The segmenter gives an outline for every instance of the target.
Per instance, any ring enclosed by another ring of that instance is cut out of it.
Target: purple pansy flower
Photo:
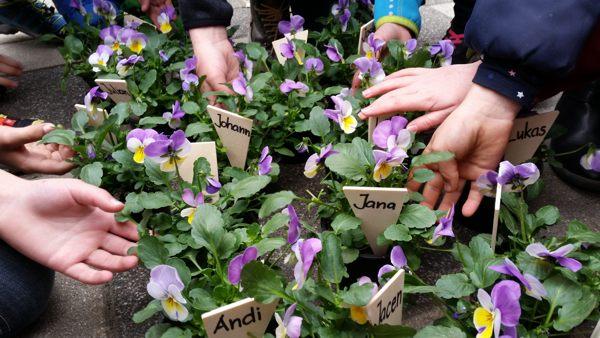
[[[354,65],[358,68],[359,72],[359,80],[364,81],[369,85],[373,85],[378,83],[382,81],[385,77],[385,73],[382,67],[381,63],[374,59],[370,59],[366,57],[362,57],[354,60]]]
[[[308,151],[308,145],[306,143],[302,142],[301,142],[295,146],[295,150],[300,154],[305,153]]]
[[[280,86],[280,91],[285,94],[287,94],[295,90],[300,94],[305,94],[309,91],[309,87],[305,84],[299,81],[297,82],[294,81],[289,79],[285,79],[283,83]]]
[[[100,70],[106,67],[110,59],[113,54],[113,49],[105,45],[99,45],[94,53],[90,55],[88,59],[88,63],[93,66],[92,70],[95,72],[100,72]]]
[[[526,163],[515,166],[506,160],[500,163],[497,181],[503,186],[503,191],[510,192],[521,192],[525,187],[535,183],[541,175],[536,165],[532,163]]]
[[[547,293],[543,285],[537,278],[530,274],[526,273],[522,274],[516,265],[509,259],[505,257],[504,263],[500,265],[489,266],[489,269],[507,275],[515,277],[524,286],[526,290],[526,294],[538,300],[542,300],[542,297],[546,297]]]
[[[406,256],[401,246],[396,244],[391,251],[390,258],[392,265],[387,264],[381,267],[378,272],[378,279],[381,279],[383,275],[396,270],[401,269],[408,264]]]
[[[122,59],[117,63],[116,68],[117,72],[120,77],[125,77],[132,66],[139,62],[143,62],[144,60],[143,56],[133,55],[132,55],[125,59]]]
[[[191,145],[185,136],[184,130],[177,130],[168,138],[163,135],[159,139],[147,146],[144,150],[145,154],[152,160],[160,164],[161,170],[168,172],[175,171],[177,166],[181,164],[185,159],[191,148]]]
[[[298,32],[303,30],[303,25],[305,21],[303,17],[299,15],[293,15],[290,17],[290,21],[283,20],[278,23],[278,28],[280,33],[286,36],[293,35]]]
[[[321,149],[319,154],[315,153],[308,158],[304,168],[304,175],[309,178],[313,178],[318,172],[323,165],[326,158],[337,153],[337,151],[334,151],[332,144],[328,144],[328,145]]]
[[[157,18],[157,21],[159,25],[158,30],[159,28],[160,32],[165,34],[170,32],[172,29],[171,21],[175,20],[176,15],[175,8],[171,5],[167,5],[161,9],[159,14]]]
[[[179,276],[177,271],[174,267],[167,265],[157,265],[150,271],[150,280],[147,286],[147,291],[149,295],[158,300],[160,300],[164,311],[171,320],[183,322],[187,318],[189,313],[185,305],[187,302],[181,293],[184,289],[184,285]]]
[[[228,267],[228,279],[230,283],[234,285],[238,285],[241,279],[241,274],[244,266],[248,263],[257,259],[258,255],[258,249],[254,246],[250,246],[245,249],[243,253],[238,255],[231,260]]]
[[[404,45],[404,49],[405,57],[407,58],[411,56],[413,54],[417,47],[417,40],[415,39],[410,39],[406,41]]]
[[[287,239],[289,244],[294,244],[300,237],[300,230],[301,224],[298,216],[296,212],[294,207],[290,204],[287,208],[282,211],[283,213],[288,215],[289,217],[288,230],[288,234]]]
[[[553,251],[549,251],[543,244],[539,243],[534,243],[527,246],[525,250],[528,254],[534,257],[542,259],[551,259],[555,260],[558,264],[574,272],[578,271],[582,268],[582,264],[577,260],[572,258],[566,257],[575,248],[572,244],[568,244],[561,247]]]
[[[297,61],[299,65],[303,65],[302,57],[298,51],[294,42],[293,41],[288,39],[285,43],[281,44],[280,49],[281,54],[287,59],[291,59],[295,58]]]
[[[199,83],[199,79],[197,75],[192,72],[196,69],[197,60],[195,56],[194,57],[186,59],[184,63],[184,68],[180,70],[180,78],[182,81],[182,89],[185,91],[191,91],[192,85],[197,86]]]
[[[586,154],[581,157],[580,162],[581,166],[585,169],[591,171],[599,172],[600,174],[600,150],[590,149]]]
[[[353,110],[352,104],[348,101],[344,99],[344,97],[340,95],[330,97],[336,107],[333,109],[328,109],[324,110],[324,114],[330,119],[336,122],[344,132],[345,134],[349,134],[353,133],[356,129],[358,123],[356,119],[352,114]]]
[[[145,148],[154,142],[159,139],[159,134],[155,130],[151,129],[142,129],[136,128],[129,132],[126,138],[127,146],[128,150],[134,154],[133,157],[134,162],[139,163],[143,163],[145,158]]]
[[[368,37],[367,41],[363,42],[362,46],[363,52],[364,52],[366,57],[372,59],[372,58],[376,58],[379,52],[383,47],[385,45],[385,41],[375,38],[375,34],[374,33],[370,33]]]
[[[251,88],[247,82],[247,81],[242,72],[239,72],[238,77],[236,78],[232,81],[232,85],[233,91],[242,96],[244,96],[244,100],[247,102],[251,102],[253,98],[253,91],[252,86]]]
[[[474,311],[473,322],[478,332],[477,337],[491,337],[493,333],[496,337],[500,337],[500,331],[502,327],[505,334],[513,332],[518,324],[521,313],[521,308],[519,302],[521,291],[519,284],[510,280],[505,280],[496,284],[492,289],[491,296],[483,289],[479,289],[477,297],[481,306]]]
[[[73,8],[79,11],[79,13],[83,16],[87,15],[87,11],[80,0],[70,0],[70,2],[69,7]]]
[[[373,154],[375,162],[376,163],[373,172],[373,178],[377,183],[390,176],[392,172],[394,167],[401,166],[403,162],[408,156],[405,150],[404,150],[399,147],[395,147],[388,151],[380,150],[373,150]]]
[[[234,55],[238,60],[242,66],[242,70],[245,75],[247,79],[251,79],[253,74],[253,68],[254,66],[252,61],[246,56],[242,50],[238,50],[238,51],[234,53]]]
[[[308,273],[311,267],[316,254],[322,250],[321,240],[317,238],[311,238],[309,239],[299,239],[296,243],[292,245],[292,249],[297,259],[297,262],[294,268],[294,275],[296,282],[294,289],[301,289],[308,276]]]
[[[485,196],[491,197],[495,197],[496,193],[496,189],[498,182],[498,173],[494,171],[489,171],[485,174],[479,176],[475,183],[478,187],[480,192]]]
[[[442,66],[447,66],[452,64],[452,56],[454,49],[454,44],[449,40],[441,40],[437,43],[431,45],[429,50],[432,57],[438,55],[441,61],[440,62]]]
[[[367,284],[372,284],[371,297],[374,297],[377,293],[379,290],[377,283],[372,282],[370,278],[366,276],[361,276],[363,277],[359,277],[357,281],[360,286]]]
[[[433,236],[431,242],[433,242],[438,238],[442,236],[455,237],[452,226],[453,226],[453,221],[455,209],[455,205],[452,205],[451,209],[448,212],[447,216],[440,218],[439,222],[434,231]]]
[[[116,8],[114,6],[110,1],[104,0],[93,0],[92,2],[93,8],[93,12],[100,16],[104,17],[107,21],[111,22],[116,18],[117,14]]]
[[[158,53],[159,55],[159,56],[163,62],[165,62],[169,61],[170,57],[165,51],[161,50],[160,49]]]
[[[185,111],[180,107],[180,103],[177,99],[173,104],[172,107],[172,111],[163,113],[162,117],[166,120],[167,120],[169,126],[173,129],[175,129],[179,127],[181,123],[181,119],[185,116]]]
[[[332,6],[331,13],[340,21],[342,32],[344,32],[347,30],[347,26],[349,22],[351,17],[351,13],[349,9],[349,0],[338,0],[338,3]]]
[[[322,60],[319,58],[314,57],[312,58],[308,58],[305,62],[305,67],[306,71],[310,72],[314,72],[319,75],[323,73],[324,69],[324,65]]]
[[[125,28],[120,32],[120,38],[131,51],[136,54],[140,54],[145,47],[148,41],[146,35],[133,29]]]
[[[95,86],[88,91],[84,98],[84,104],[88,113],[89,113],[90,118],[97,118],[96,111],[96,105],[102,101],[106,100],[108,97],[108,93],[101,91],[99,86]]]
[[[283,338],[287,337],[292,338],[299,338],[301,334],[301,329],[303,318],[297,316],[293,316],[296,309],[296,302],[286,309],[283,319],[280,317],[278,313],[275,313],[275,319],[278,325],[276,329],[275,334],[276,338]]]
[[[326,54],[329,59],[334,62],[338,62],[343,61],[343,57],[341,53],[340,53],[336,44],[332,43],[325,45],[326,49]]]
[[[220,190],[222,186],[220,182],[216,178],[208,177],[207,180],[206,192],[209,194],[216,194]]]
[[[92,159],[92,160],[96,158],[96,154],[94,146],[92,144],[88,144],[86,148],[86,152],[88,159]]]
[[[373,142],[378,148],[392,150],[390,149],[399,148],[405,151],[411,147],[412,141],[412,135],[410,131],[405,128],[408,123],[408,120],[401,116],[395,116],[390,119],[380,122],[373,132]]]
[[[269,155],[269,148],[270,147],[266,146],[262,149],[258,164],[258,171],[259,175],[267,175],[271,172],[272,168],[272,161],[273,159],[271,155]]]
[[[120,55],[122,51],[120,47],[121,42],[120,38],[120,34],[122,30],[122,27],[118,25],[110,25],[100,31],[99,36],[103,41],[104,44],[112,48],[113,51]]]
[[[189,207],[182,210],[180,214],[182,217],[187,218],[188,224],[192,224],[194,217],[195,217],[196,209],[199,205],[204,204],[204,197],[201,191],[196,195],[194,195],[193,191],[188,188],[183,189],[182,199]]]

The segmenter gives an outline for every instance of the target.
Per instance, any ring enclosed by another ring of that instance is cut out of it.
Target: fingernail
[[[369,107],[366,107],[360,110],[362,111],[360,113],[366,116],[368,116],[370,114],[371,110]]]
[[[43,130],[46,134],[47,133],[53,130],[54,128],[55,130],[55,125],[51,123],[47,123],[43,125]]]
[[[111,203],[116,207],[119,207],[123,206],[123,203],[120,201],[116,199],[113,199]]]
[[[444,186],[445,191],[448,192],[452,191],[453,190],[450,183],[446,183]]]
[[[366,117],[362,112],[358,114],[358,117],[362,120],[363,120],[367,119],[367,115]]]
[[[363,95],[365,98],[369,98],[371,94],[371,90],[369,89],[367,89],[363,91]]]
[[[411,124],[409,123],[406,128],[408,130],[412,132],[416,132],[417,130],[417,126],[413,124]]]

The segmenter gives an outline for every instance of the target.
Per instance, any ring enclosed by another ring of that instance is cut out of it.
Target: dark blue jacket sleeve
[[[540,87],[548,81],[562,78],[573,69],[584,45],[600,16],[600,0],[477,0],[472,15],[467,24],[465,32],[465,43],[478,52],[482,54],[483,62],[479,68],[473,81],[478,84],[491,89],[517,102],[526,107],[531,105]]]
[[[187,30],[195,28],[211,26],[229,26],[233,13],[233,7],[225,0],[179,0],[179,12],[185,27]]]

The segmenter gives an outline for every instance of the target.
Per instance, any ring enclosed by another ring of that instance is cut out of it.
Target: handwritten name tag
[[[505,159],[516,165],[527,161],[532,158],[552,126],[559,113],[557,110],[551,112],[516,118],[505,153]]]
[[[155,28],[157,27],[153,24],[138,17],[131,14],[125,14],[124,17],[124,22],[126,26],[131,23],[137,24],[139,25],[143,25],[143,24],[151,26]]]
[[[211,169],[210,175],[218,180],[218,168],[217,161],[216,146],[215,142],[196,142],[191,144],[191,148],[190,152],[185,159],[180,165],[179,170],[182,179],[192,184],[194,172],[194,163],[197,159],[201,157],[206,158],[210,165]]]
[[[209,338],[224,338],[261,337],[263,336],[279,302],[279,299],[269,304],[264,304],[257,302],[252,298],[247,298],[237,302],[227,305],[203,314],[201,317],[203,321],[205,329]]]
[[[108,115],[107,111],[103,109],[96,109],[92,112],[88,112],[86,107],[84,105],[76,104],[74,108],[78,111],[83,111],[87,113],[89,119],[87,124],[91,126],[96,127],[100,126],[105,120]]]
[[[389,188],[367,187],[345,186],[343,191],[353,210],[356,217],[362,220],[361,227],[373,252],[377,255],[385,255],[388,246],[377,246],[377,237],[387,229],[391,225],[396,223],[401,212],[405,200],[408,194],[408,190],[404,188]]]
[[[307,43],[308,37],[308,33],[307,29],[302,31],[298,32],[294,35],[289,35],[281,39],[276,40],[272,42],[272,45],[279,63],[283,65],[287,59],[281,52],[281,45],[288,42],[288,38],[290,40],[294,39],[301,40]],[[299,55],[303,58],[305,52],[302,50],[298,50]]]
[[[218,135],[226,149],[227,156],[232,166],[244,169],[247,157],[248,149],[252,130],[253,120],[225,110],[209,105],[207,109]]]
[[[404,276],[405,272],[401,269],[385,284],[366,306],[367,314],[370,323],[374,325],[388,324],[391,325],[400,325],[402,320],[402,304],[403,296]]]
[[[375,24],[374,20],[372,20],[367,23],[361,26],[359,34],[357,53],[362,56],[366,55],[363,49],[363,43],[367,41],[368,37],[369,34],[374,30]]]
[[[109,94],[109,96],[115,103],[126,102],[130,101],[132,98],[128,88],[126,80],[108,79],[96,79],[95,82],[99,85],[101,89]]]

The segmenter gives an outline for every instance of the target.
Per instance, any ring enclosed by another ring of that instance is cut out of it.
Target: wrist
[[[3,215],[0,218],[0,239],[6,238],[6,233],[7,229],[11,224],[16,221],[13,214],[16,208],[21,207],[23,203],[21,200],[22,193],[28,191],[33,188],[28,186],[31,182],[11,174],[0,169],[0,184],[3,188],[0,191],[0,215]]]
[[[381,39],[385,41],[395,40],[406,41],[412,38],[411,32],[405,27],[399,24],[395,23],[384,23],[375,31],[375,37]]]
[[[208,27],[202,27],[190,29],[189,32],[190,38],[194,46],[199,46],[203,43],[217,42],[229,39],[228,38],[226,28],[223,26],[210,26]]]
[[[519,104],[500,94],[492,90],[474,83],[464,99],[463,104],[466,109],[460,110],[465,112],[475,114],[478,116],[492,119],[509,120],[514,120],[521,107]]]

